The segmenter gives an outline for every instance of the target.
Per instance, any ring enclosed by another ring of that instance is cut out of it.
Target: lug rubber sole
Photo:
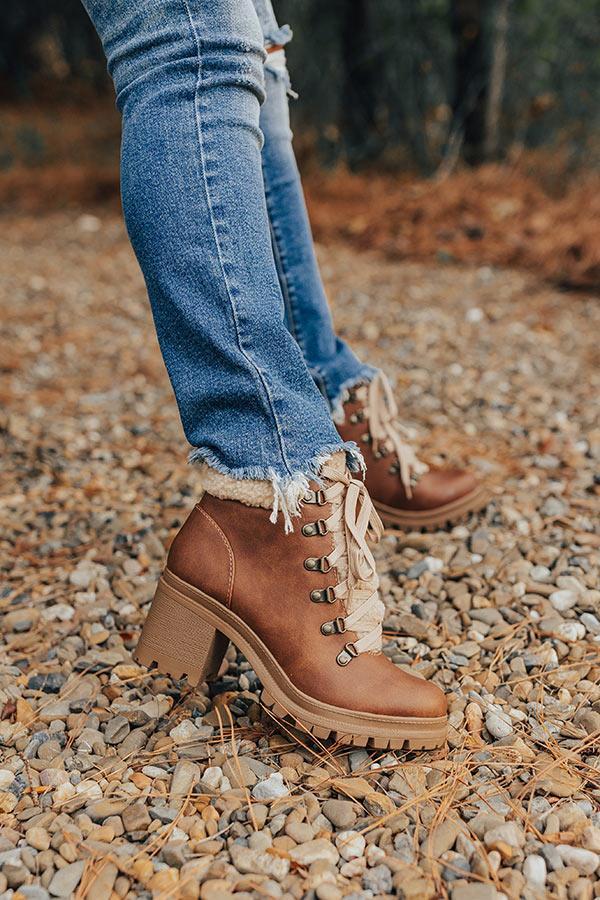
[[[186,677],[192,686],[217,674],[230,641],[244,654],[263,684],[262,703],[279,720],[319,740],[332,739],[342,744],[383,749],[436,749],[445,743],[448,717],[425,718],[384,716],[343,709],[316,700],[296,688],[259,637],[234,613],[222,604],[165,570],[160,580],[134,656],[136,662],[178,679]]]
[[[394,527],[406,530],[423,530],[455,524],[459,520],[468,514],[482,510],[491,500],[492,494],[487,487],[480,485],[472,491],[460,498],[448,504],[428,510],[402,510],[373,500],[374,505],[386,527]]]

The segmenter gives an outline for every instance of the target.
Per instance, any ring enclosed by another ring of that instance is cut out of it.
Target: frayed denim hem
[[[364,475],[365,465],[362,454],[355,442],[349,441],[326,446],[306,463],[306,467],[283,475],[275,471],[273,467],[253,467],[229,468],[222,463],[211,449],[200,447],[193,448],[188,455],[188,463],[204,463],[224,475],[233,479],[271,482],[273,490],[273,503],[270,521],[276,523],[280,512],[283,518],[285,533],[293,532],[292,518],[300,514],[303,497],[310,487],[309,481],[315,481],[320,487],[323,483],[319,473],[322,467],[334,453],[344,451],[348,468],[351,472]]]
[[[330,401],[333,421],[337,424],[344,424],[345,418],[344,404],[347,402],[351,390],[362,385],[366,385],[370,383],[379,370],[365,363],[358,375],[342,383],[336,397]]]
[[[267,29],[264,33],[264,45],[267,52],[271,47],[278,46],[283,47],[289,43],[293,36],[293,32],[288,24],[281,26]]]
[[[298,99],[298,94],[292,88],[289,74],[286,63],[285,51],[282,48],[274,52],[270,52],[265,63],[265,70],[276,79],[282,81],[285,87],[287,95],[290,99]]]

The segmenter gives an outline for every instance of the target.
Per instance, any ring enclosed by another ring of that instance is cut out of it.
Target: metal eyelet
[[[326,636],[334,634],[341,634],[346,632],[346,627],[344,617],[339,616],[334,619],[323,623],[320,629],[322,634]]]
[[[330,604],[336,602],[336,599],[333,587],[329,586],[323,590],[317,589],[311,591],[310,596],[311,601],[317,603],[322,603],[326,602]]]
[[[369,443],[370,441],[370,437],[369,433],[365,433],[361,435],[361,441],[365,443]]]
[[[399,469],[398,465],[395,463],[389,467],[389,474],[394,475],[398,475],[399,473]]]
[[[327,526],[325,520],[320,519],[315,522],[305,524],[301,529],[303,536],[309,536],[326,535],[328,532]]]
[[[310,557],[304,560],[304,567],[310,571],[318,571],[323,573],[327,573],[331,570],[331,566],[327,557]]]
[[[326,499],[323,490],[320,489],[316,491],[310,490],[306,491],[303,497],[303,502],[317,505],[322,506],[326,503]]]
[[[358,652],[354,644],[355,643],[351,643],[346,643],[344,647],[336,657],[336,661],[341,667],[346,666],[350,663],[352,659],[358,656]]]

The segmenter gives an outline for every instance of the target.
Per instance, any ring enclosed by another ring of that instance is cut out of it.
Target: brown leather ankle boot
[[[488,503],[490,496],[488,489],[469,471],[453,468],[431,468],[418,460],[413,450],[401,437],[402,426],[397,422],[397,407],[388,380],[380,371],[370,383],[350,391],[348,399],[344,404],[344,422],[336,426],[344,441],[355,441],[362,451],[367,468],[365,482],[375,505],[385,525],[400,527],[407,530],[441,526],[455,521],[468,513],[480,510]]]
[[[330,737],[345,743],[383,748],[435,748],[444,742],[446,731],[446,697],[437,686],[397,668],[380,650],[383,605],[379,599],[375,563],[365,539],[379,537],[382,527],[363,483],[332,461],[322,469],[323,487],[308,491],[291,535],[269,520],[269,510],[205,494],[175,537],[134,657],[141,663],[178,678],[186,675],[193,685],[216,674],[230,640],[242,651],[263,683],[262,701],[276,716],[321,739]]]

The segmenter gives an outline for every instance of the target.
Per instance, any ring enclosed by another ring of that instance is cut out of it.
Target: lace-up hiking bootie
[[[376,508],[386,526],[396,526],[408,530],[439,527],[485,507],[491,497],[488,490],[470,471],[452,468],[430,468],[417,458],[411,446],[403,439],[405,431],[397,420],[398,411],[389,382],[380,371],[369,384],[353,389],[344,405],[344,423],[336,426],[344,441],[355,441],[362,451],[367,468],[365,481]]]
[[[242,651],[263,684],[262,702],[274,716],[319,739],[332,738],[346,744],[384,748],[432,749],[444,743],[447,723],[445,695],[436,685],[400,670],[381,651],[383,605],[378,597],[378,580],[366,537],[377,539],[383,528],[362,481],[354,480],[344,466],[335,466],[332,459],[322,470],[323,488],[308,491],[291,535],[270,521],[269,510],[205,494],[175,537],[135,654],[136,661],[179,679],[185,675],[193,685],[216,675],[230,640]]]

